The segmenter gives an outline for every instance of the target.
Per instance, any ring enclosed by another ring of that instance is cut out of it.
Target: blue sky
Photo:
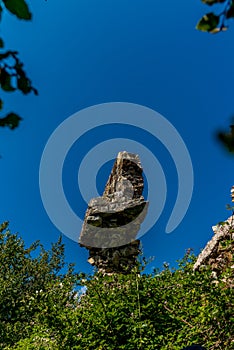
[[[181,223],[173,233],[165,234],[165,228],[176,198],[177,189],[176,170],[168,152],[157,140],[149,146],[165,172],[168,188],[166,203],[162,214],[156,224],[142,239],[145,257],[155,256],[155,260],[149,267],[155,266],[160,267],[164,261],[175,264],[175,260],[183,257],[186,249],[192,247],[197,254],[212,236],[211,226],[229,216],[224,206],[230,202],[230,189],[233,184],[233,160],[215,140],[214,133],[221,128],[226,128],[234,112],[233,97],[234,68],[233,63],[234,49],[233,45],[234,23],[230,23],[230,28],[227,32],[212,36],[195,30],[196,21],[209,9],[198,0],[163,1],[115,0],[69,0],[69,2],[35,0],[28,2],[34,18],[31,22],[20,21],[5,12],[1,31],[7,48],[17,49],[28,73],[39,92],[39,96],[24,96],[18,93],[4,95],[5,110],[18,112],[24,119],[19,128],[13,131],[1,129],[1,194],[2,198],[0,211],[1,221],[9,220],[11,230],[20,234],[28,245],[38,239],[48,248],[52,242],[56,241],[60,233],[50,220],[43,206],[39,188],[39,167],[43,150],[50,136],[59,125],[71,115],[89,106],[110,102],[130,102],[148,107],[163,115],[177,130],[183,139],[190,153],[194,171],[194,188],[192,200],[186,215]],[[74,145],[64,165],[63,185],[69,202],[78,212],[86,211],[79,200],[79,190],[75,182],[80,154],[78,145]],[[67,262],[76,262],[77,269],[87,272],[93,271],[86,261],[89,253],[64,235]],[[102,192],[110,167],[109,163],[101,168],[97,180],[97,187]],[[95,138],[103,141],[107,134],[112,138],[116,134],[101,128]],[[124,129],[128,137],[145,143],[133,130]],[[89,151],[89,143],[83,142],[82,155]]]

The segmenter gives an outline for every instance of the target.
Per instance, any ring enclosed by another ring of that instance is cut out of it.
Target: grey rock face
[[[213,273],[214,276],[220,273],[225,267],[230,266],[232,260],[233,252],[234,247],[232,243],[225,248],[225,243],[230,239],[233,243],[234,238],[234,233],[232,232],[234,228],[234,216],[230,216],[226,221],[222,223],[212,227],[213,231],[214,231],[214,235],[210,241],[208,242],[206,246],[199,255],[195,264],[193,268],[195,270],[199,270],[202,266],[207,265],[211,265]]]
[[[233,260],[234,242],[234,215],[232,215],[224,222],[222,222],[217,225],[212,227],[214,234],[212,238],[207,244],[206,246],[199,255],[196,262],[193,267],[194,271],[199,269],[203,266],[209,265],[212,269],[212,276],[215,278],[228,267],[230,267],[234,270]],[[232,186],[230,195],[233,203],[234,201],[234,186]],[[233,286],[233,279],[230,283],[230,287]]]
[[[136,236],[145,217],[147,212],[148,202],[145,201],[142,195],[144,185],[142,173],[143,170],[138,155],[127,153],[129,152],[119,152],[108,180],[102,197],[91,199],[85,217],[79,241],[80,246],[85,247],[89,250],[90,255],[88,261],[93,265],[97,266],[99,270],[108,273],[129,271],[134,265],[136,258],[139,253],[139,240],[136,240]]]

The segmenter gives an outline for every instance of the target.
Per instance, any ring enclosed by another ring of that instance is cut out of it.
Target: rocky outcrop
[[[193,268],[195,270],[199,270],[202,266],[207,265],[211,266],[213,276],[215,277],[219,275],[227,267],[233,268],[234,273],[233,255],[234,249],[234,217],[233,215],[224,222],[212,227],[213,231],[214,231],[214,235],[210,241],[208,242],[206,246],[199,255],[195,264]]]
[[[234,276],[234,214],[227,219],[227,220],[216,225],[212,227],[214,234],[212,238],[207,244],[206,246],[199,255],[196,262],[193,267],[194,271],[199,270],[203,266],[209,265],[212,270],[212,274],[215,278],[223,272],[228,267],[232,268]],[[231,194],[231,201],[234,202],[234,186],[232,186],[230,196]],[[233,278],[228,283],[233,286]],[[228,204],[229,209],[233,211],[233,207]]]
[[[119,152],[102,196],[91,200],[87,209],[79,241],[80,246],[85,247],[89,250],[89,263],[97,267],[99,271],[107,273],[120,272],[129,272],[136,263],[136,259],[140,251],[139,247],[140,241],[135,239],[147,212],[148,203],[144,199],[143,194],[144,183],[142,174],[143,170],[140,161],[139,156],[126,152]]]

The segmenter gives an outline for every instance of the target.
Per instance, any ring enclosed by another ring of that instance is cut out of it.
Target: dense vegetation
[[[195,257],[188,252],[179,264],[179,268],[174,270],[165,265],[162,271],[155,270],[152,274],[144,274],[145,262],[144,258],[130,275],[120,275],[104,276],[97,272],[90,276],[80,273],[75,273],[73,266],[64,264],[64,247],[60,240],[47,252],[37,241],[29,248],[25,248],[22,239],[8,231],[8,223],[1,225],[0,242],[0,294],[0,349],[7,349],[106,349],[125,349],[180,350],[184,347],[195,343],[205,346],[210,350],[220,349],[229,350],[233,348],[234,321],[233,308],[233,289],[230,283],[232,268],[227,268],[216,280],[212,278],[208,267],[199,272],[193,272],[193,265]],[[86,286],[86,293],[81,294],[80,286]]]

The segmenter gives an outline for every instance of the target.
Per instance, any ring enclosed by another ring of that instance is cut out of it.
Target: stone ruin
[[[234,215],[231,215],[227,220],[216,225],[212,227],[214,235],[210,241],[206,245],[199,255],[193,267],[194,271],[199,270],[204,266],[210,266],[212,271],[212,275],[215,279],[217,277],[228,267],[232,268],[234,273],[233,255],[234,249]],[[231,197],[233,203],[234,201],[234,185],[231,190]],[[234,287],[233,282],[233,278],[230,282],[230,286]]]
[[[119,152],[106,185],[102,196],[90,200],[79,239],[79,245],[89,250],[89,255],[88,262],[97,268],[99,272],[108,273],[129,273],[136,264],[137,258],[140,252],[140,242],[136,237],[142,223],[147,213],[148,203],[143,196],[144,181],[142,175],[143,171],[140,160],[138,155],[124,151]]]
[[[234,242],[234,216],[231,216],[224,222],[212,227],[213,231],[214,231],[214,235],[210,241],[208,242],[206,246],[199,255],[194,265],[193,270],[199,270],[202,266],[209,265],[211,266],[214,276],[219,275],[225,268],[231,264],[233,257],[233,251],[234,247],[233,243],[229,245],[224,244],[229,240],[230,242]],[[234,268],[234,265],[231,267]]]
[[[88,261],[91,265],[96,266],[99,272],[108,273],[129,273],[136,264],[136,260],[140,252],[140,242],[136,237],[142,223],[147,213],[148,203],[142,195],[144,187],[143,172],[140,160],[138,155],[123,151],[118,154],[107,182],[102,196],[90,200],[79,239],[79,245],[89,250],[89,256]],[[234,214],[224,222],[212,227],[215,234],[198,256],[193,268],[194,271],[199,270],[204,266],[211,266],[213,277],[217,277],[226,267],[230,267],[234,270],[233,260],[234,242]],[[234,201],[234,185],[231,190],[231,197],[233,203]],[[228,241],[232,242],[227,246]]]

